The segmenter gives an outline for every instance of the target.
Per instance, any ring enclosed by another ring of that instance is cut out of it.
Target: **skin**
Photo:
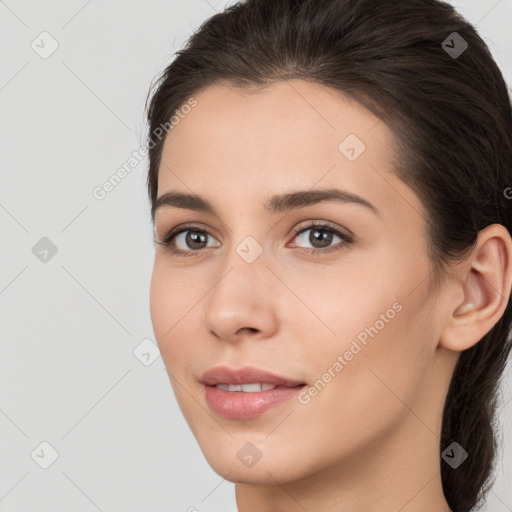
[[[190,256],[178,256],[159,243],[156,248],[150,299],[152,321],[157,341],[181,410],[211,467],[220,475],[235,483],[237,505],[240,512],[262,511],[449,511],[441,485],[440,433],[443,404],[459,353],[478,341],[503,314],[512,280],[510,261],[512,242],[504,227],[494,224],[481,234],[477,246],[465,261],[452,267],[443,285],[435,286],[427,248],[426,213],[417,195],[393,174],[393,135],[388,127],[358,103],[338,91],[302,80],[280,81],[260,90],[236,89],[218,83],[195,94],[198,105],[167,134],[159,173],[158,196],[171,190],[197,194],[211,201],[219,216],[171,206],[157,209],[155,235],[160,242],[172,228],[191,221],[208,234],[209,246]],[[293,398],[250,420],[220,418],[208,408],[199,378],[211,366],[253,366],[312,385],[349,349],[352,341],[398,301],[402,309],[305,405]],[[273,194],[332,187],[345,189],[372,203],[379,213],[359,204],[327,201],[287,212],[267,214],[262,205]],[[293,227],[309,221],[326,221],[343,232],[352,231],[354,242],[342,246],[336,236],[330,244],[339,250],[317,255],[304,253],[305,248],[315,249],[307,232],[294,236]],[[351,162],[337,147],[351,133],[365,143],[366,150]],[[248,235],[260,244],[263,253],[249,264],[235,250]],[[253,467],[245,467],[236,454],[248,441],[258,447],[262,457]],[[181,235],[178,248],[193,252]]]

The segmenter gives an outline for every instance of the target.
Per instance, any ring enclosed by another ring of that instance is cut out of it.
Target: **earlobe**
[[[441,334],[440,345],[450,350],[457,351],[463,351],[474,345],[491,330],[504,313],[510,298],[512,282],[512,241],[510,235],[504,226],[497,224],[493,224],[480,231],[476,245],[469,256],[457,266],[462,272],[458,281],[459,291],[456,295],[460,298],[451,305],[452,311],[448,318]],[[460,300],[461,293],[464,298]]]

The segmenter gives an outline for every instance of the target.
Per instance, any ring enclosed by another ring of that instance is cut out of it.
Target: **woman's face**
[[[442,297],[428,294],[432,267],[428,257],[424,210],[417,196],[392,173],[393,136],[389,129],[361,105],[332,89],[302,80],[279,82],[257,92],[215,85],[196,94],[197,105],[167,134],[159,172],[158,198],[170,192],[200,196],[201,202],[169,197],[156,210],[156,239],[162,242],[173,228],[181,228],[168,247],[157,244],[151,288],[151,314],[156,338],[180,407],[212,468],[231,481],[251,483],[290,482],[330,468],[354,467],[354,461],[404,460],[410,456],[385,449],[412,438],[419,452],[427,445],[437,448],[444,393],[451,374],[446,363],[446,351],[437,345],[444,315]],[[266,383],[264,391],[253,385],[233,392],[212,385]],[[338,189],[339,199],[323,200],[316,192]],[[204,373],[218,366],[233,370],[233,374],[211,371],[207,380]],[[260,369],[284,380],[257,374]]]

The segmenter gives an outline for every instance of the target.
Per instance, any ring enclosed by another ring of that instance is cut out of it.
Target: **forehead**
[[[393,137],[386,125],[365,108],[349,96],[337,90],[315,83],[302,80],[289,80],[277,82],[263,88],[242,89],[220,84],[207,87],[194,96],[198,104],[169,132],[164,145],[164,153],[167,163],[185,158],[189,165],[196,159],[203,159],[213,152],[218,157],[222,156],[224,163],[236,163],[242,158],[247,166],[251,164],[260,170],[287,159],[295,161],[305,157],[308,163],[313,158],[320,158],[322,153],[326,158],[337,159],[340,155],[339,145],[350,135],[364,143],[366,154],[378,151],[380,160],[392,158],[391,144]]]
[[[323,187],[341,187],[359,194],[362,190],[374,205],[387,200],[396,200],[396,191],[385,184],[397,179],[393,174],[393,150],[394,136],[385,123],[348,95],[326,86],[302,80],[279,81],[267,87],[255,89],[238,88],[219,84],[208,87],[193,96],[198,103],[170,131],[165,140],[159,173],[158,196],[170,189],[209,196],[213,203],[219,201],[219,194],[242,206],[253,199],[261,203],[271,194],[284,193],[293,188],[311,188],[317,184]]]

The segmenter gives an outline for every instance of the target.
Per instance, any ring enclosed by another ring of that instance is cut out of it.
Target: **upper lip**
[[[238,369],[234,369],[224,366],[216,366],[203,373],[200,378],[200,382],[206,385],[214,386],[218,384],[240,384],[265,383],[277,386],[282,386],[293,387],[305,384],[304,382],[280,376],[258,368],[250,367],[246,367]]]

